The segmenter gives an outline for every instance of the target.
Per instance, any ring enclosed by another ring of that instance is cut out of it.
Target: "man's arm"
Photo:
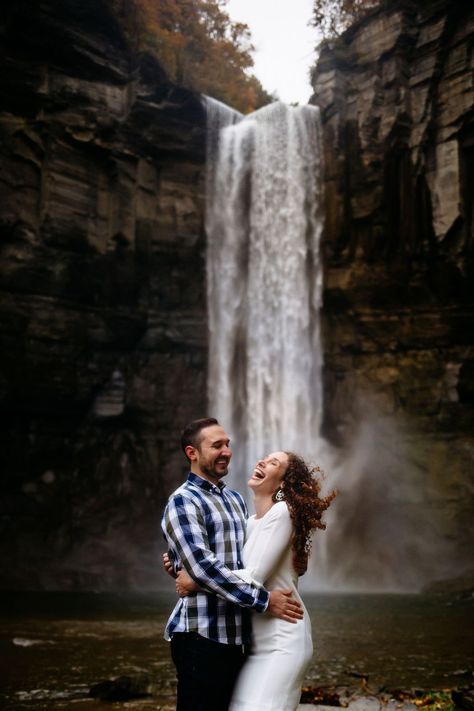
[[[273,616],[293,622],[302,617],[302,609],[298,602],[292,598],[290,590],[268,592],[263,588],[244,582],[228,568],[218,560],[215,554],[210,550],[207,533],[202,514],[194,502],[181,495],[176,495],[169,502],[164,515],[162,524],[164,533],[170,548],[180,559],[184,568],[194,581],[205,590],[218,595],[242,607],[250,607],[260,612],[267,611]]]
[[[295,622],[303,617],[302,609],[298,602],[292,599],[292,593],[290,589],[271,591],[268,606],[266,612],[270,615],[291,622]],[[175,577],[173,572],[176,582],[176,591],[180,597],[185,597],[196,592],[204,592],[185,570],[181,569]]]
[[[206,529],[201,511],[191,499],[179,493],[170,499],[164,513],[162,527],[171,552],[180,559],[183,567],[195,582],[206,591],[216,594],[242,607],[250,607],[262,612],[268,607],[269,593],[265,590],[244,582],[235,575],[224,564],[220,562],[210,548]]]

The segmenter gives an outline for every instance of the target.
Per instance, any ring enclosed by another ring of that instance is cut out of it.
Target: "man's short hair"
[[[184,453],[186,447],[190,445],[198,449],[203,438],[201,435],[202,430],[208,427],[219,424],[216,418],[202,418],[190,422],[183,430],[181,438],[181,445]]]

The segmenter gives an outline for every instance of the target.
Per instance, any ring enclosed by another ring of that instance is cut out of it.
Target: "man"
[[[250,609],[294,622],[303,617],[301,607],[288,590],[269,591],[246,583],[232,573],[232,569],[241,569],[247,510],[240,494],[226,487],[221,480],[228,472],[228,466],[232,455],[227,434],[214,417],[192,421],[182,432],[182,448],[190,463],[191,471],[186,482],[171,495],[163,516],[162,526],[175,572],[182,566],[204,591],[179,600],[167,624],[165,638],[171,641],[171,654],[177,670],[178,688],[177,711],[225,711],[228,707],[236,679],[245,658],[245,646],[249,644],[251,631]]]

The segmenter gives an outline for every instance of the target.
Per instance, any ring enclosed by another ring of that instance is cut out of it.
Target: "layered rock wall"
[[[158,521],[164,500],[185,469],[176,442],[183,422],[205,411],[207,328],[206,324],[203,213],[204,117],[199,97],[171,85],[154,59],[133,53],[102,0],[9,0],[3,5],[0,135],[1,337],[2,467],[1,528],[2,582],[6,587],[105,588],[156,585],[160,537]],[[350,449],[365,423],[365,448],[378,453],[367,466],[375,466],[376,480],[361,479],[341,505],[339,520],[356,527],[330,540],[359,541],[347,557],[359,562],[374,528],[363,528],[386,495],[382,452],[391,449],[400,470],[417,486],[393,492],[403,506],[412,504],[416,529],[420,507],[433,511],[433,538],[453,540],[458,562],[465,563],[472,544],[474,421],[474,380],[472,208],[473,191],[472,16],[466,3],[398,1],[366,18],[323,51],[314,75],[315,101],[322,109],[325,144],[326,195],[324,329],[325,436],[342,451]],[[395,570],[400,563],[384,549],[388,567]]]
[[[324,48],[313,74],[314,102],[321,107],[325,141],[326,221],[324,240],[325,280],[324,305],[325,329],[325,435],[338,446],[348,446],[364,419],[392,421],[404,440],[398,455],[401,470],[413,467],[423,484],[416,503],[418,510],[431,507],[436,527],[468,556],[474,497],[474,394],[473,263],[474,126],[472,68],[473,13],[469,3],[443,1],[411,3],[400,0],[374,12]]]
[[[183,422],[205,411],[206,335],[203,212],[204,115],[199,97],[171,85],[153,58],[133,55],[105,4],[99,0],[22,2],[17,0],[3,5],[0,137],[1,326],[2,470],[1,524],[2,580],[6,587],[115,587],[154,584],[159,568],[156,553],[160,547],[159,515],[164,501],[184,470],[177,443]]]

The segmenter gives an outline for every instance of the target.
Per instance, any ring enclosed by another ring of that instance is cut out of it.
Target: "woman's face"
[[[278,451],[270,454],[257,462],[251,477],[248,482],[248,486],[254,491],[254,493],[271,495],[279,488],[288,465],[288,455],[282,451]]]

